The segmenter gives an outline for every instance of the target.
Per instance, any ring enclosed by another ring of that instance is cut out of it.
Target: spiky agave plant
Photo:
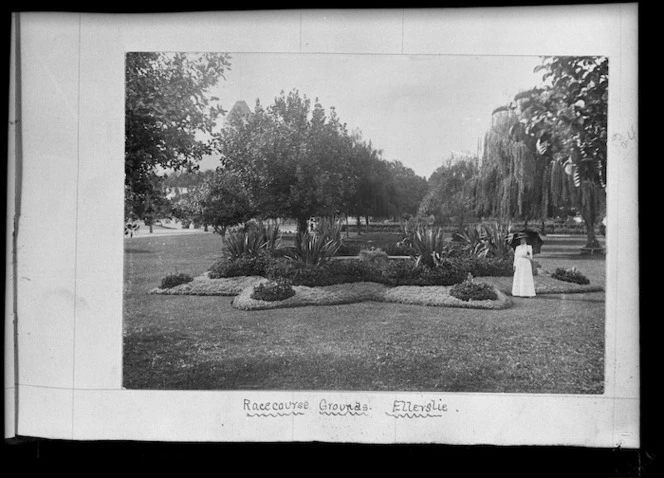
[[[265,244],[265,248],[270,251],[277,249],[281,244],[281,236],[280,232],[279,225],[275,223],[268,223],[267,225],[261,224],[260,226],[261,232],[264,238]]]
[[[419,225],[409,231],[408,241],[414,252],[412,256],[415,260],[416,266],[423,265],[432,268],[436,267],[447,255],[447,250],[444,233],[442,227],[427,227]]]
[[[472,224],[464,227],[463,230],[454,234],[454,240],[462,245],[462,250],[464,254],[476,256],[479,255],[484,246],[482,239],[483,230],[481,224]]]
[[[311,266],[319,266],[328,261],[336,255],[341,245],[341,239],[331,239],[322,234],[314,234],[307,232],[297,234],[295,241],[295,245],[293,253],[293,259],[303,264]]]
[[[236,231],[227,233],[224,242],[224,247],[222,251],[222,257],[228,259],[236,258],[249,255],[255,255],[266,247],[266,242],[264,234],[260,230],[252,228],[247,231]]]
[[[326,239],[330,240],[341,241],[342,233],[342,221],[334,217],[323,217],[319,219],[316,228],[316,234]]]
[[[509,233],[509,227],[497,222],[493,223],[486,223],[481,225],[482,230],[481,237],[482,246],[478,250],[477,255],[481,257],[488,257],[507,258],[513,251],[507,240]]]

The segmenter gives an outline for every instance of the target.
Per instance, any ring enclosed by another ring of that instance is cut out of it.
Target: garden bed
[[[196,278],[191,282],[168,289],[153,288],[149,293],[168,295],[206,295],[235,296],[232,303],[235,308],[246,310],[259,310],[317,305],[339,305],[367,301],[400,303],[414,305],[490,309],[505,309],[512,305],[511,299],[500,290],[496,290],[498,300],[479,300],[463,301],[448,294],[452,286],[397,286],[393,287],[373,282],[363,282],[314,287],[294,286],[295,295],[281,301],[263,301],[250,298],[254,287],[267,279],[255,276],[212,279],[205,274]]]
[[[150,294],[172,295],[235,296],[232,306],[244,310],[257,310],[315,305],[334,305],[354,303],[363,301],[390,302],[428,306],[457,307],[483,309],[503,309],[511,306],[511,299],[512,277],[483,277],[474,280],[491,285],[497,291],[498,300],[479,300],[463,301],[449,294],[451,286],[426,286],[408,285],[392,286],[371,282],[360,282],[313,287],[297,285],[293,287],[296,295],[281,301],[264,301],[251,298],[254,287],[268,279],[258,276],[243,276],[211,279],[207,272],[190,282],[166,289],[156,288],[149,291]],[[536,294],[558,294],[583,293],[603,291],[603,287],[590,284],[579,284],[561,281],[545,275],[535,277],[535,286]]]
[[[541,274],[534,278],[535,288],[536,295],[545,294],[561,294],[580,293],[599,292],[605,290],[602,286],[591,284],[579,284],[557,280],[547,275]],[[481,277],[482,281],[491,285],[507,294],[511,294],[513,278],[509,277]]]
[[[150,290],[148,294],[175,295],[189,295],[212,296],[236,296],[245,289],[252,288],[265,278],[257,276],[244,276],[210,279],[207,272],[202,275],[194,278],[193,281],[170,288],[155,288]]]

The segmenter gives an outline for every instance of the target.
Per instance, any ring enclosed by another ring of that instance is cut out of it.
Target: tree
[[[519,135],[515,127],[519,125],[519,116],[508,106],[495,108],[492,114],[492,126],[485,136],[483,152],[475,185],[475,203],[476,213],[481,216],[495,216],[506,222],[519,217],[526,221],[539,216],[541,211],[541,172],[542,166],[536,159],[533,140],[528,136]]]
[[[125,186],[125,223],[137,220],[142,220],[149,228],[149,232],[152,233],[155,222],[163,218],[169,217],[171,213],[171,203],[166,197],[162,183],[162,177],[153,174],[145,179],[146,183],[140,193],[137,193],[127,186]]]
[[[217,144],[214,132],[217,118],[224,112],[217,98],[209,95],[209,89],[221,79],[230,65],[228,54],[206,53],[202,54],[131,52],[126,55],[125,72],[126,85],[125,102],[125,168],[126,204],[129,215],[140,216],[146,211],[154,208],[148,204],[154,202],[159,195],[158,180],[160,170],[171,169],[195,170],[203,156],[212,152]]]
[[[595,228],[605,203],[607,147],[608,63],[608,57],[545,57],[535,71],[543,71],[543,83],[536,88],[516,98],[521,111],[521,122],[524,132],[536,141],[536,153],[548,162],[552,186],[559,187],[565,183],[553,178],[562,170],[569,176],[574,186],[568,192],[567,197],[574,200],[584,219],[587,231],[587,248],[594,249],[600,247],[595,235]]]
[[[453,218],[457,219],[462,228],[466,216],[472,212],[474,193],[474,186],[478,172],[477,165],[477,157],[469,157],[455,158],[453,154],[447,161],[433,172],[428,181],[426,196],[421,201],[418,215],[423,216],[433,216],[435,223],[441,225]]]
[[[201,217],[202,223],[213,227],[214,232],[224,236],[227,228],[246,222],[259,213],[253,207],[247,191],[232,174],[220,168],[199,187],[197,192],[200,199]]]
[[[224,169],[233,174],[249,193],[255,210],[264,218],[290,217],[297,219],[299,232],[307,230],[307,221],[312,216],[336,214],[342,210],[352,182],[348,181],[350,142],[345,126],[339,120],[333,108],[328,115],[317,100],[312,110],[310,100],[294,89],[287,96],[284,92],[266,109],[257,100],[254,112],[246,118],[232,118],[219,136],[221,162]]]
[[[370,141],[363,141],[359,131],[355,131],[352,136],[348,180],[353,182],[354,186],[345,202],[345,209],[349,215],[357,218],[357,233],[361,235],[361,223],[364,216],[367,233],[368,231],[370,216],[388,216],[391,211],[391,204],[392,198],[395,194],[395,187],[389,164],[381,158],[382,152],[374,148]]]
[[[391,180],[394,186],[394,193],[391,197],[391,215],[396,218],[403,219],[417,215],[420,204],[427,193],[427,180],[423,177],[417,175],[412,169],[404,166],[400,161],[396,160],[388,163],[391,175]]]

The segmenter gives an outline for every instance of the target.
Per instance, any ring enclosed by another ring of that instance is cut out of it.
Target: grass
[[[237,310],[231,306],[233,297],[147,295],[167,273],[184,272],[197,277],[220,256],[220,237],[211,234],[186,235],[125,239],[124,363],[124,387],[136,389],[261,390],[343,390],[562,393],[601,393],[603,389],[604,354],[604,292],[539,296],[535,299],[513,298],[514,307],[504,310],[475,310],[388,303],[362,302],[353,304],[252,311]],[[602,279],[604,261],[595,257],[586,259],[574,254],[577,239],[583,245],[583,237],[562,239],[555,257],[535,257],[545,267],[575,265],[592,280]],[[545,237],[545,247],[553,242]]]

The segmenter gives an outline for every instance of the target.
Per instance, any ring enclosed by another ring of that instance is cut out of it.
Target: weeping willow
[[[483,152],[476,189],[476,210],[479,215],[498,217],[505,222],[517,217],[526,220],[540,216],[542,212],[542,184],[546,163],[538,159],[531,139],[514,133],[519,124],[517,115],[510,110],[501,110],[494,113],[492,128],[485,135]]]

